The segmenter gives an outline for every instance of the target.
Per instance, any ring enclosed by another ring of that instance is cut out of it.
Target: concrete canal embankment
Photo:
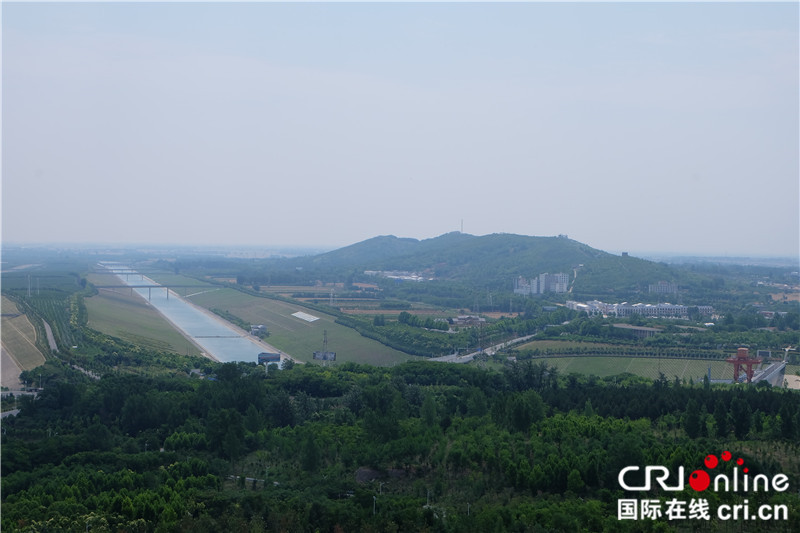
[[[277,349],[224,320],[205,309],[199,307],[181,297],[177,293],[130,268],[126,265],[112,262],[101,262],[100,265],[115,274],[118,279],[150,304],[168,321],[201,349],[209,357],[221,362],[257,362],[258,354],[262,352],[280,352]],[[281,357],[290,358],[286,353]]]

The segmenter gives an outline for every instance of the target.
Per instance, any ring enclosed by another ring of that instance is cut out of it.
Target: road
[[[50,349],[55,352],[58,352],[58,347],[51,328],[47,322],[43,320],[44,328],[45,326],[46,334],[47,338]]]
[[[432,358],[429,359],[430,361],[445,362],[460,364],[469,363],[478,355],[482,353],[490,356],[495,354],[498,351],[512,345],[524,342],[533,337],[533,335],[526,336],[520,337],[489,347],[482,351],[478,351],[463,355],[454,354]]]

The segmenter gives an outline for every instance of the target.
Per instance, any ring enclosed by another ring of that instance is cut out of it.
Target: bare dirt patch
[[[36,344],[37,336],[35,328],[25,315],[20,313],[15,303],[4,297],[2,297],[2,348],[9,359],[13,360],[14,366],[22,370],[30,370],[44,363],[45,359]],[[6,364],[4,358],[3,367]]]
[[[773,301],[800,301],[800,292],[792,291],[794,292],[785,292],[773,293],[770,295]]]
[[[791,389],[800,390],[800,376],[792,375],[785,375],[785,379],[787,383],[787,388]]]
[[[22,371],[14,360],[5,349],[0,349],[2,356],[0,364],[0,373],[2,377],[1,382],[2,387],[4,387],[10,390],[18,390],[22,388],[22,384],[19,378],[21,371]]]

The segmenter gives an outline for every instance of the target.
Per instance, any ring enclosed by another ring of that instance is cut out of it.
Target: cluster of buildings
[[[267,334],[267,327],[264,325],[252,325],[251,323],[250,330],[250,334],[254,336],[266,336]]]
[[[484,325],[486,321],[485,318],[480,317],[471,315],[460,315],[452,319],[452,325],[455,326],[465,327],[470,326],[477,326]]]
[[[569,275],[564,273],[548,274],[550,273],[543,273],[536,277],[530,279],[519,277],[514,281],[514,293],[521,295],[528,295],[548,293],[566,293],[569,288]]]
[[[627,302],[619,303],[606,303],[597,300],[588,302],[567,301],[566,306],[571,309],[584,312],[590,315],[596,315],[625,317],[635,315],[658,318],[684,318],[688,317],[689,306],[666,303],[648,304],[637,303],[632,305]],[[700,315],[709,316],[713,314],[713,306],[696,306]]]

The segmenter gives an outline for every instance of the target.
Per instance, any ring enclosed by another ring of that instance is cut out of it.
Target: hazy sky
[[[708,255],[797,255],[799,245],[798,4],[629,3],[619,4],[472,4],[92,3],[20,4],[2,2],[2,237],[5,242],[125,242],[341,246],[379,235],[426,238],[461,229],[475,235],[500,232],[533,235],[564,235],[603,250],[678,252]]]

